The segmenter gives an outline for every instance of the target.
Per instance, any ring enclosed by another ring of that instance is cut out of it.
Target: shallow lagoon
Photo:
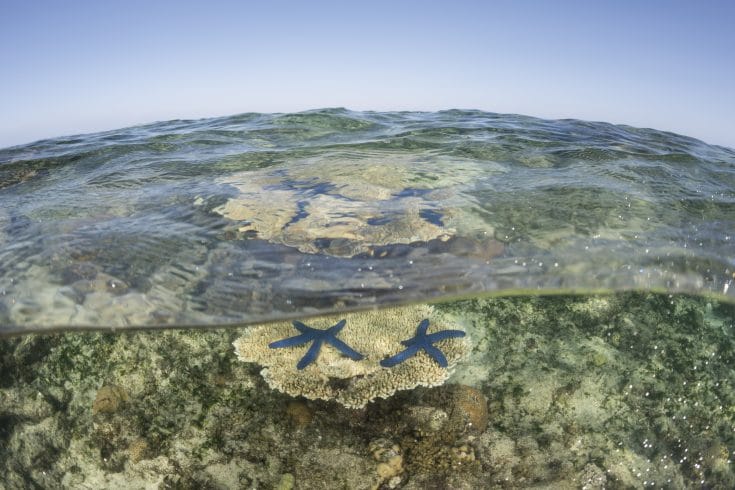
[[[735,152],[682,136],[651,130],[572,120],[554,121],[470,111],[430,113],[359,113],[338,109],[294,114],[252,114],[195,121],[172,121],[99,134],[55,139],[0,151],[0,469],[6,487],[145,488],[448,488],[506,487],[667,488],[734,486],[733,294],[735,207]],[[269,388],[258,365],[238,361],[231,343],[258,323],[370,310],[380,313],[397,304],[428,302],[469,334],[471,350],[444,385],[405,390],[352,410],[332,401],[291,397]]]

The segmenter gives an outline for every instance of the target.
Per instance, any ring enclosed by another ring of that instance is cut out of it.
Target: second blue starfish
[[[416,335],[410,339],[400,342],[408,348],[393,356],[380,361],[381,366],[386,367],[391,367],[400,363],[417,354],[422,349],[438,363],[441,367],[446,368],[448,364],[445,356],[433,343],[450,338],[465,337],[465,332],[460,330],[443,330],[427,335],[426,333],[429,326],[429,319],[422,320],[417,328]]]
[[[346,320],[343,319],[333,326],[325,330],[316,329],[308,326],[298,321],[293,321],[293,326],[302,334],[270,343],[268,348],[279,348],[296,346],[304,344],[308,342],[313,342],[307,352],[297,364],[297,369],[301,370],[317,359],[321,346],[325,341],[337,349],[343,354],[354,360],[360,360],[365,357],[340,340],[335,337],[346,324]]]

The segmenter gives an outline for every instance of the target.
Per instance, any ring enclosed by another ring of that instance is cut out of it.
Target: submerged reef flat
[[[374,489],[397,488],[735,488],[735,338],[734,306],[694,297],[630,293],[612,296],[490,298],[433,305],[437,315],[453,316],[472,336],[472,350],[444,386],[412,388],[353,410],[336,402],[289,396],[269,387],[256,364],[240,362],[231,344],[253,328],[36,335],[0,340],[0,488],[246,488],[313,489],[336,488]],[[334,323],[303,319],[306,324],[327,327]]]

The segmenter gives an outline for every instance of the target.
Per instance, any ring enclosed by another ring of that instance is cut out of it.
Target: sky
[[[153,1],[0,0],[0,148],[52,137],[105,130],[169,119],[189,119],[252,112],[288,112],[327,107],[344,107],[355,110],[436,110],[459,108],[551,118],[595,120],[671,131],[735,149],[735,0],[679,1],[675,0],[483,1],[348,1]]]

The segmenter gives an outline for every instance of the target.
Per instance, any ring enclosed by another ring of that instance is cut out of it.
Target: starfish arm
[[[422,338],[417,337],[413,337],[404,341],[401,341],[401,344],[407,347],[417,344],[421,339]]]
[[[350,347],[342,341],[334,337],[330,337],[325,340],[337,349],[343,354],[349,357],[354,360],[360,360],[364,358],[364,356]]]
[[[380,365],[384,367],[392,367],[402,362],[415,355],[420,347],[413,345],[391,357],[384,359],[380,361]]]
[[[443,353],[436,347],[432,345],[427,343],[423,347],[427,354],[431,356],[442,368],[445,368],[449,365]]]
[[[444,330],[437,332],[433,333],[426,336],[426,338],[429,343],[433,343],[450,338],[464,337],[467,334],[463,331],[459,330]]]
[[[328,331],[328,335],[335,336],[340,332],[345,325],[347,320],[343,319],[333,326],[326,330],[327,333]]]
[[[275,341],[267,345],[270,348],[278,348],[291,347],[301,345],[312,340],[314,335],[310,333],[303,333],[303,334]]]
[[[423,319],[417,328],[416,335],[415,337],[422,337],[426,335],[427,330],[429,326],[429,320],[427,319]]]
[[[305,367],[316,360],[318,356],[322,344],[322,340],[315,340],[309,348],[307,352],[297,364],[297,369],[300,370],[304,369]]]
[[[297,330],[303,333],[307,333],[312,332],[316,329],[314,329],[306,325],[299,321],[293,321],[292,324]]]

